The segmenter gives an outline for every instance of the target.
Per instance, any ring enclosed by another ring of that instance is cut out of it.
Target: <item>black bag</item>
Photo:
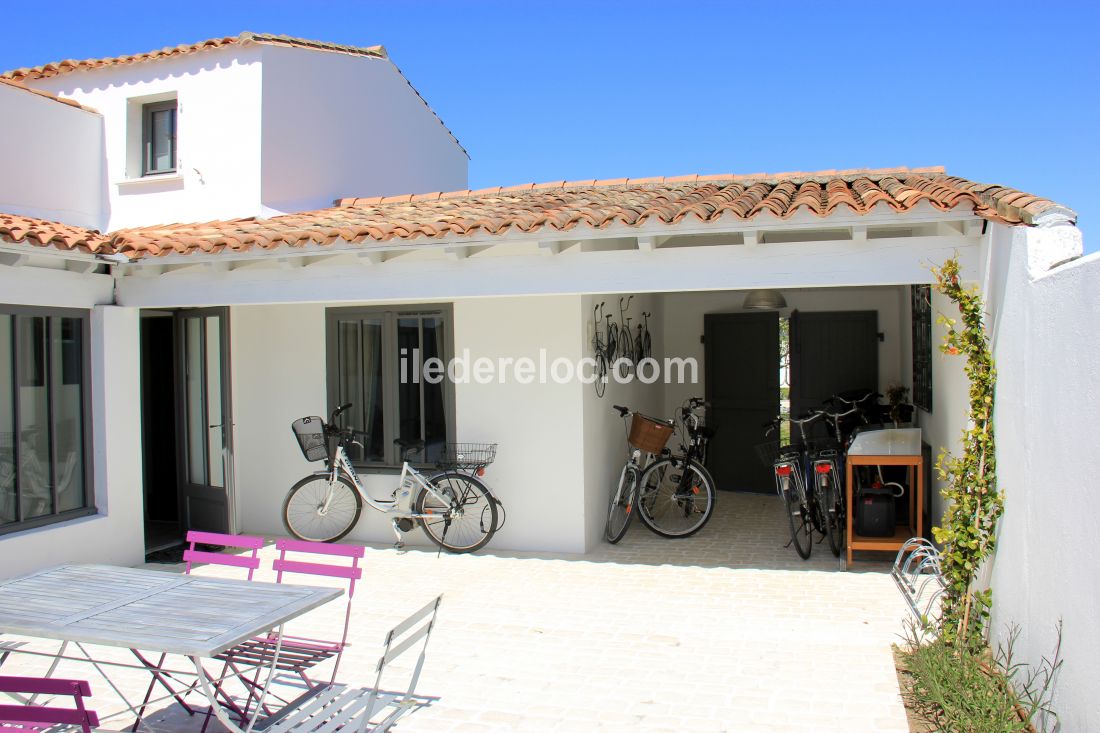
[[[894,493],[889,487],[860,489],[856,500],[855,515],[855,531],[858,535],[868,537],[889,537],[894,535],[896,523]]]

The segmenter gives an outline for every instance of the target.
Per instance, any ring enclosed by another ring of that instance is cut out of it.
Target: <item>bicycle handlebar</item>
[[[613,405],[612,407],[619,412],[621,417],[626,417],[630,412],[629,408],[623,406],[617,405]]]
[[[354,403],[345,403],[345,404],[338,406],[332,413],[329,421],[330,425],[335,423],[340,414],[341,414],[352,407]]]
[[[832,396],[826,401],[831,402],[836,401],[848,406],[858,406],[872,398],[876,400],[881,398],[882,394],[872,391],[868,391],[863,396],[852,399],[846,398],[838,394]]]

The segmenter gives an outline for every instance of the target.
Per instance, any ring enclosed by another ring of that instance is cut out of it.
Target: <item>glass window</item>
[[[90,502],[87,439],[87,388],[85,382],[87,359],[87,315],[75,315],[54,309],[36,309],[0,306],[0,534],[94,511]]]
[[[432,463],[438,458],[449,438],[453,418],[450,384],[445,380],[432,384],[423,379],[424,364],[428,359],[437,358],[445,362],[449,353],[450,309],[435,308],[420,310],[373,308],[330,309],[328,313],[328,374],[330,410],[339,404],[352,403],[353,407],[345,415],[343,425],[367,431],[363,449],[348,451],[352,460],[358,464],[398,465],[401,459],[400,451],[394,447],[394,439],[425,440],[425,453],[413,457],[416,462]]]
[[[176,126],[177,108],[175,99],[170,101],[147,104],[143,106],[143,175],[149,175],[173,172],[177,169],[176,156]]]

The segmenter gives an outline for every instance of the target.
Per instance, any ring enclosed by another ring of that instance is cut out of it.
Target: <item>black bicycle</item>
[[[700,531],[712,516],[716,502],[716,483],[704,464],[708,444],[714,434],[713,429],[704,426],[696,412],[706,404],[702,398],[692,397],[678,410],[681,444],[679,452],[668,452],[648,466],[641,478],[638,505],[640,518],[647,527],[660,536],[671,538],[688,537]]]
[[[831,441],[816,441],[807,436],[806,427],[824,416],[823,412],[812,412],[797,419],[789,418],[790,422],[799,429],[800,442],[777,447],[774,442],[764,443],[757,447],[763,461],[772,465],[776,481],[777,492],[783,500],[791,538],[787,546],[793,545],[801,559],[807,559],[811,556],[814,531],[829,539],[831,551],[838,556],[843,545],[835,512],[829,513],[828,506],[837,507],[839,488],[839,474],[836,464],[836,450]],[[777,430],[784,415],[764,424],[768,435]]]

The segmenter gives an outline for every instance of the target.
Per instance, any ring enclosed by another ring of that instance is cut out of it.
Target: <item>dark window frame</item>
[[[0,304],[0,315],[11,316],[12,362],[12,399],[14,428],[18,429],[20,408],[17,390],[25,385],[20,382],[21,377],[20,356],[17,352],[19,341],[17,316],[76,319],[80,322],[83,348],[81,363],[82,388],[81,393],[81,409],[84,506],[57,512],[57,486],[53,486],[53,513],[22,520],[22,503],[17,482],[15,501],[16,521],[0,525],[0,537],[40,527],[63,523],[78,518],[97,514],[98,510],[95,504],[93,450],[91,382],[91,336],[90,311],[78,309],[24,306]],[[13,433],[12,450],[13,464],[18,472],[20,446]],[[43,367],[44,375],[49,375],[53,349],[47,348]],[[47,423],[51,453],[56,449],[51,416]],[[50,338],[56,337],[64,344],[59,321],[55,333],[50,333]],[[53,394],[47,393],[47,402],[52,413]],[[56,456],[51,455],[51,465],[56,466]],[[47,378],[41,386],[50,386]],[[62,368],[64,379],[64,362]]]
[[[915,406],[932,414],[933,400],[932,341],[931,336],[931,285],[910,285],[912,348],[912,399]]]
[[[178,109],[177,99],[142,104],[142,177],[176,173],[178,169],[178,146],[177,141],[178,119]],[[152,169],[153,154],[152,149],[152,140],[153,126],[152,121],[153,113],[172,110],[171,151],[172,168],[160,169]]]
[[[338,321],[355,320],[382,320],[381,358],[382,362],[383,461],[353,460],[353,466],[364,471],[384,473],[401,469],[401,456],[393,441],[399,433],[399,353],[397,323],[401,317],[437,315],[443,319],[444,334],[442,359],[446,365],[454,356],[454,328],[453,307],[451,303],[409,304],[381,306],[359,306],[327,308],[325,315],[326,351],[326,385],[327,403],[325,421],[338,404],[339,366],[339,341],[337,327]],[[447,441],[455,441],[455,385],[445,376],[442,381]],[[364,426],[348,425],[358,430]],[[418,467],[425,465],[412,461]]]

